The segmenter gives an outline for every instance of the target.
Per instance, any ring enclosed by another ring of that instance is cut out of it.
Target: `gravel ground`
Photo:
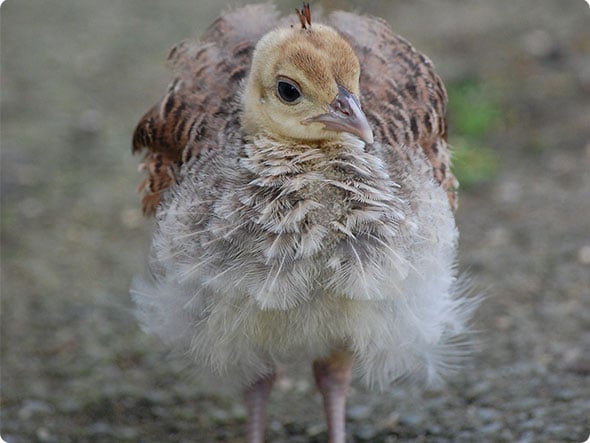
[[[18,0],[5,3],[1,10],[2,163],[1,262],[1,434],[6,442],[241,442],[245,411],[240,399],[213,388],[190,372],[155,340],[142,334],[132,316],[128,288],[131,277],[143,269],[151,222],[142,219],[135,188],[140,179],[129,150],[131,133],[140,115],[162,94],[169,78],[163,61],[168,47],[184,38],[197,35],[219,14],[221,2],[133,0],[122,2]],[[462,191],[458,222],[462,233],[461,263],[489,295],[476,317],[480,345],[472,360],[446,386],[421,392],[405,386],[381,395],[353,389],[348,408],[350,441],[395,442],[584,442],[590,433],[590,152],[590,10],[583,0],[473,0],[365,1],[363,10],[386,17],[395,28],[431,56],[448,85],[476,78],[494,98],[502,114],[494,130],[479,139],[500,161],[496,175]],[[306,371],[285,374],[271,398],[269,442],[322,442],[326,437],[319,398]],[[358,8],[362,2],[324,1],[325,7]],[[283,0],[284,11],[298,5]]]

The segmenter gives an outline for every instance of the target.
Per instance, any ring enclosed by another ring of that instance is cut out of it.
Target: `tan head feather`
[[[250,135],[263,134],[280,140],[317,141],[332,140],[342,136],[343,129],[333,130],[327,129],[329,125],[322,119],[323,125],[313,118],[333,112],[334,103],[341,91],[347,91],[358,105],[360,67],[358,59],[352,47],[339,33],[329,26],[318,24],[310,25],[311,17],[307,4],[298,14],[302,22],[306,24],[304,29],[292,27],[276,29],[263,36],[256,46],[245,92],[243,98],[244,111],[242,121],[246,133]],[[286,82],[300,93],[300,98],[290,103],[281,99],[279,86],[281,82]]]

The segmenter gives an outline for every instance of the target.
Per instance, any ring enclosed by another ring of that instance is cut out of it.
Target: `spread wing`
[[[450,154],[446,140],[446,92],[441,80],[435,72],[430,60],[411,46],[407,41],[393,33],[387,23],[380,19],[340,11],[330,14],[330,22],[352,45],[359,59],[361,67],[360,89],[363,109],[373,127],[375,139],[384,143],[421,147],[432,164],[434,177],[447,192],[452,207],[456,208],[456,189],[458,184],[450,169]]]
[[[227,137],[239,130],[239,103],[240,87],[249,70],[251,57],[256,43],[261,36],[278,24],[278,14],[272,5],[251,5],[226,14],[215,22],[202,37],[200,42],[185,41],[171,49],[168,59],[175,76],[165,96],[142,117],[136,128],[133,136],[132,149],[134,153],[146,153],[141,165],[147,176],[139,187],[144,194],[143,207],[145,213],[153,213],[160,201],[162,192],[176,182],[179,169],[182,164],[210,149],[224,145]]]

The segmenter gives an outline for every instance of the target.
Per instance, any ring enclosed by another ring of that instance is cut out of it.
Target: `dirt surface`
[[[1,88],[2,96],[1,173],[1,435],[6,442],[242,442],[244,408],[240,398],[226,395],[191,373],[156,340],[143,334],[134,319],[128,289],[132,276],[144,269],[151,223],[141,217],[135,188],[141,178],[129,150],[132,129],[143,112],[163,94],[169,78],[164,62],[167,49],[177,41],[200,34],[219,13],[223,2],[128,0],[124,2],[8,0],[1,8]],[[472,361],[443,387],[420,392],[403,386],[381,395],[354,389],[349,401],[349,441],[398,442],[584,442],[590,434],[590,8],[583,0],[364,1],[362,10],[385,17],[403,35],[431,57],[449,86],[475,82],[498,114],[490,130],[471,136],[470,142],[490,150],[498,168],[462,191],[458,222],[461,232],[461,265],[489,295],[475,318],[480,344]],[[273,392],[268,437],[273,442],[323,442],[326,438],[319,397],[314,391],[309,372],[287,373]],[[325,8],[361,9],[361,2],[325,1]],[[462,125],[451,114],[451,133]],[[281,2],[286,12],[299,4]]]

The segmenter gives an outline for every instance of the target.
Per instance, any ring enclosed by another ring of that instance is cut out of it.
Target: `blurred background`
[[[142,178],[130,153],[131,134],[139,118],[165,92],[170,76],[165,65],[166,52],[176,41],[197,36],[224,10],[243,1],[153,0],[99,1],[83,0],[8,0],[0,9],[1,65],[1,434],[6,442],[119,442],[242,441],[244,409],[240,398],[209,388],[156,340],[143,334],[134,320],[128,290],[131,277],[144,270],[152,221],[142,218],[136,187]],[[405,386],[380,395],[354,389],[348,407],[350,441],[480,442],[584,442],[590,433],[590,48],[590,9],[584,0],[453,0],[327,1],[312,2],[312,8],[357,10],[382,17],[434,61],[449,90],[450,141],[454,148],[455,170],[462,184],[458,222],[461,233],[460,267],[469,271],[488,296],[474,321],[480,344],[471,362],[443,387],[419,393]],[[269,442],[326,441],[320,402],[307,372],[285,375],[272,395]],[[299,2],[279,1],[280,10],[290,14]]]

